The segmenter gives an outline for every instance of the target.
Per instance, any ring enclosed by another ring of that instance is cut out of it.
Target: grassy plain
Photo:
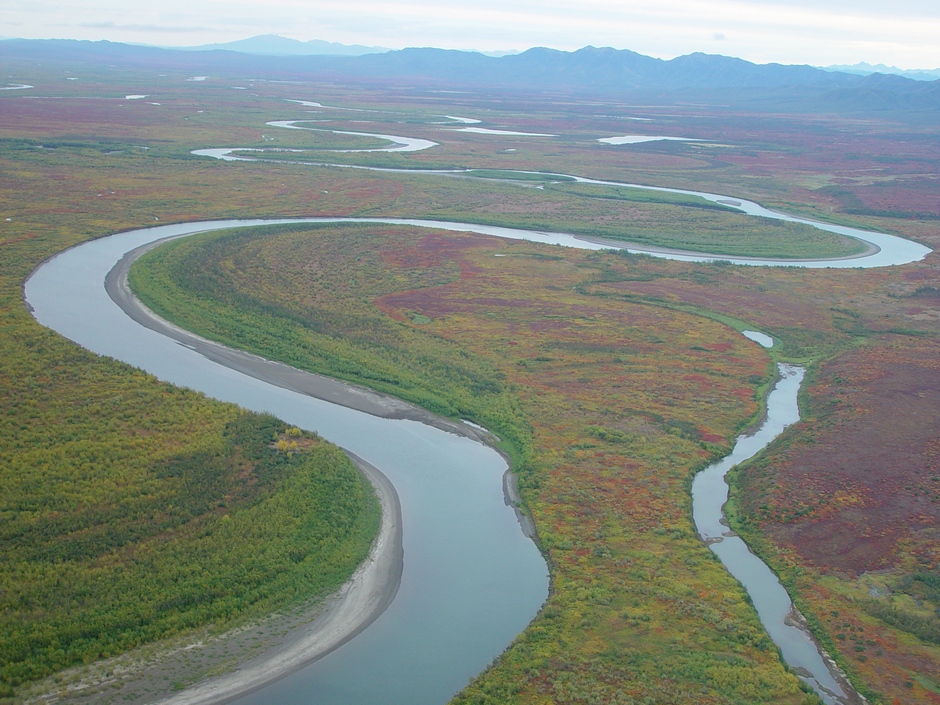
[[[571,253],[478,237],[386,231],[396,251],[349,227],[321,237],[331,261],[308,248],[299,233],[284,233],[266,245],[246,239],[239,264],[267,286],[251,288],[238,272],[219,289],[252,299],[241,315],[270,303],[278,326],[289,324],[311,351],[324,348],[297,311],[321,310],[327,333],[367,322],[386,350],[402,350],[394,365],[379,368],[371,336],[328,335],[333,354],[311,364],[357,363],[341,372],[503,428],[518,421],[515,448],[525,494],[553,568],[553,595],[546,609],[506,655],[460,696],[466,702],[733,702],[798,702],[806,697],[780,665],[741,593],[690,531],[687,475],[759,410],[754,395],[770,370],[765,354],[707,316],[730,317],[776,336],[782,355],[815,363],[804,405],[808,415],[766,459],[740,472],[736,500],[738,526],[779,572],[831,651],[875,702],[938,702],[938,650],[928,629],[936,603],[937,498],[935,440],[913,420],[935,397],[931,358],[938,332],[936,255],[918,264],[878,271],[768,270]],[[664,231],[651,205],[625,201],[485,181],[276,164],[228,164],[197,159],[188,151],[211,146],[304,146],[307,133],[266,127],[265,121],[309,117],[293,98],[378,110],[363,127],[361,113],[321,112],[338,129],[417,136],[442,142],[441,148],[410,154],[335,155],[333,160],[412,168],[528,169],[726,193],[792,212],[892,231],[938,246],[933,180],[940,151],[936,128],[904,124],[890,115],[859,120],[827,116],[710,114],[704,109],[465,96],[354,90],[219,77],[192,84],[184,73],[161,75],[67,66],[8,67],[35,90],[0,95],[0,153],[4,374],[2,452],[11,459],[2,481],[20,483],[25,499],[39,496],[36,447],[60,458],[73,456],[60,419],[42,404],[52,389],[58,406],[101,408],[74,441],[101,441],[100,451],[85,458],[93,478],[110,477],[123,438],[143,436],[155,444],[140,451],[141,468],[160,459],[165,447],[221,447],[224,424],[185,423],[234,413],[82,352],[36,325],[19,301],[22,280],[41,260],[78,241],[151,222],[266,215],[406,215],[607,233]],[[652,118],[656,134],[681,134],[711,141],[612,147],[595,138],[636,131],[633,116]],[[454,132],[439,124],[446,113],[481,118],[491,127],[558,134],[558,138],[517,138]],[[457,357],[463,367],[456,377],[441,366],[442,387],[416,378],[399,384],[415,348],[443,366]],[[877,452],[889,443],[909,454],[904,465]],[[262,269],[267,262],[295,284],[287,290]],[[695,211],[670,239],[692,230],[704,212]],[[352,257],[337,236],[363,242]],[[871,389],[891,390],[890,401],[874,403]],[[513,353],[497,360],[487,353],[497,345]],[[292,253],[303,253],[306,273],[293,266]],[[887,437],[862,431],[874,424],[888,429]]]

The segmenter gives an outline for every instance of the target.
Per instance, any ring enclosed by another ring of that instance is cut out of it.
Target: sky
[[[0,37],[88,39],[171,46],[191,46],[237,40],[261,34],[275,34],[300,40],[318,40],[394,48],[422,46],[481,51],[523,50],[537,45],[571,51],[586,46],[611,46],[665,59],[697,51],[738,57],[758,63],[829,65],[864,62],[908,69],[940,68],[940,2],[933,0],[638,0],[302,0],[161,0],[150,4],[123,0],[4,0],[0,9]]]

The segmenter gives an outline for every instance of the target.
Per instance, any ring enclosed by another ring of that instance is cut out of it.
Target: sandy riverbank
[[[133,705],[218,705],[240,698],[298,670],[337,649],[375,621],[393,601],[399,589],[403,567],[402,526],[399,498],[390,481],[376,468],[355,455],[349,455],[373,486],[381,505],[382,519],[379,532],[365,561],[339,590],[328,596],[217,634],[211,625],[182,636],[139,647],[127,653],[59,673],[30,687],[23,695],[23,705],[43,705],[56,702],[90,705],[126,704]]]
[[[382,505],[382,521],[379,533],[366,560],[340,590],[312,609],[315,615],[302,629],[295,630],[274,647],[232,672],[196,685],[174,696],[157,701],[162,705],[219,705],[258,689],[295,671],[335,650],[359,633],[375,620],[393,600],[399,588],[403,564],[401,511],[396,491],[388,479],[373,466],[352,454],[351,457],[373,485]]]

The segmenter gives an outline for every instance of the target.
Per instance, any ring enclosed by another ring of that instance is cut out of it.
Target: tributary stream
[[[693,517],[699,534],[735,578],[744,586],[772,640],[778,646],[785,661],[830,705],[845,705],[861,701],[830,659],[822,652],[793,606],[787,592],[767,565],[750,551],[742,539],[730,532],[722,512],[730,491],[724,476],[732,467],[755,456],[789,426],[799,420],[798,395],[804,375],[804,368],[782,364],[777,367],[780,376],[766,400],[766,417],[757,429],[743,435],[736,440],[732,453],[702,470],[695,476],[692,487]]]

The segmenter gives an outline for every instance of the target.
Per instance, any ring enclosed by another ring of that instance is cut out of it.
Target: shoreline
[[[312,618],[302,630],[240,666],[233,672],[204,681],[172,696],[154,701],[159,705],[223,705],[262,688],[295,672],[334,651],[364,630],[381,615],[394,599],[400,586],[403,564],[401,508],[397,493],[388,478],[372,465],[352,453],[344,451],[373,485],[381,504],[382,516],[380,530],[366,559],[339,590],[306,611]]]
[[[32,705],[67,702],[79,705],[126,702],[136,705],[222,705],[238,700],[300,670],[340,648],[379,618],[399,592],[404,566],[400,499],[391,481],[373,465],[349,451],[343,451],[370,482],[381,505],[381,525],[366,557],[340,589],[295,606],[288,606],[217,634],[209,624],[185,634],[148,644],[91,664],[75,667],[41,680],[24,693],[22,703]]]
[[[713,253],[651,245],[595,236],[575,234],[576,239],[597,245],[601,245],[635,254],[673,258],[707,258],[701,260],[708,262],[725,261],[734,264],[757,264],[767,266],[802,266],[809,263],[846,262],[871,257],[881,252],[882,248],[872,242],[856,239],[866,247],[863,251],[855,254],[822,258],[780,258]]]

